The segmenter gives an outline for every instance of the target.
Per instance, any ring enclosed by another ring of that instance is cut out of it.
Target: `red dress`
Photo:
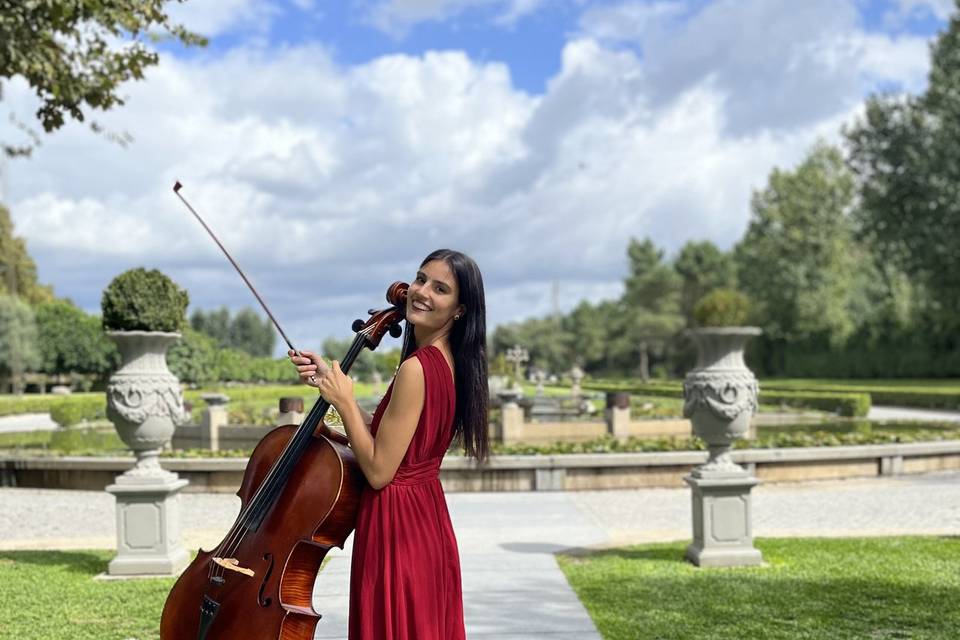
[[[451,442],[456,396],[451,370],[440,350],[429,344],[410,355],[420,360],[425,377],[425,400],[416,431],[393,480],[379,491],[367,485],[361,498],[353,544],[350,585],[349,640],[461,640],[465,638],[459,553],[439,477],[440,463]],[[393,390],[393,382],[373,415],[371,431],[375,435]]]

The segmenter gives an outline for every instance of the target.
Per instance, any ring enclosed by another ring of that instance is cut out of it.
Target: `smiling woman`
[[[398,640],[457,640],[465,637],[458,547],[439,479],[440,464],[453,439],[458,439],[467,453],[482,462],[488,454],[488,402],[485,323],[485,298],[481,274],[474,260],[459,252],[444,249],[428,254],[417,271],[406,297],[407,328],[398,373],[373,415],[362,412],[354,398],[352,383],[335,360],[330,368],[314,353],[290,354],[304,382],[318,387],[323,397],[338,410],[357,460],[369,484],[361,497],[354,539],[351,575],[349,630],[351,640],[393,639]]]

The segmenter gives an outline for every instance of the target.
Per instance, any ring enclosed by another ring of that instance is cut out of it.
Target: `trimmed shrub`
[[[699,300],[694,307],[693,312],[694,317],[699,327],[718,327],[741,326],[746,324],[750,315],[750,302],[746,295],[738,291],[730,289],[716,289]]]
[[[189,303],[189,297],[186,291],[178,287],[168,276],[157,270],[146,270],[142,267],[126,271],[115,278],[104,291],[102,298],[102,322],[105,330],[135,331],[133,330],[176,332],[182,330],[185,322],[185,310]]]
[[[106,419],[106,399],[99,393],[97,397],[87,398],[72,398],[60,400],[50,407],[50,415],[52,420],[62,427],[67,427],[75,425],[87,420],[93,420]]]
[[[783,391],[766,389],[761,381],[759,402],[764,405],[783,405],[831,412],[848,417],[861,417],[867,414],[871,406],[871,396],[867,393],[816,391]],[[682,397],[683,391],[682,384],[643,384],[622,382],[584,383],[584,388],[606,391],[625,391],[637,395],[676,397]]]

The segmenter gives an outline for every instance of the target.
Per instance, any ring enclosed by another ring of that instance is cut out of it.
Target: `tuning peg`
[[[352,331],[358,332],[364,328],[365,322],[361,319],[356,319],[352,324]]]

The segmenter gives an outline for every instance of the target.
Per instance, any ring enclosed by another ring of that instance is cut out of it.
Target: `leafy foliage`
[[[857,217],[859,238],[875,249],[882,258],[903,269],[914,282],[927,288],[935,302],[932,314],[948,328],[957,328],[956,310],[960,304],[960,252],[956,240],[960,235],[960,206],[954,188],[960,178],[960,153],[954,143],[960,133],[960,19],[953,17],[948,30],[934,47],[929,89],[923,97],[875,96],[868,101],[864,117],[847,134],[851,151],[851,165],[858,179],[862,201]]]
[[[748,298],[743,294],[737,291],[729,289],[716,289],[702,298],[693,309],[694,317],[698,326],[705,327],[741,326],[747,323],[750,313],[750,303]]]
[[[176,285],[168,276],[157,270],[146,270],[142,267],[126,271],[113,279],[104,291],[102,298],[103,324],[104,329],[130,331],[135,330],[175,332],[182,330],[185,320],[185,311],[189,301],[188,293]]]
[[[68,301],[54,300],[36,306],[36,320],[41,361],[39,371],[47,374],[84,373],[105,375],[117,365],[118,355],[115,344],[106,337],[102,330],[99,318],[86,313]]]
[[[143,79],[146,68],[158,63],[158,54],[147,46],[147,39],[172,38],[186,45],[201,45],[206,43],[205,39],[170,21],[163,9],[168,0],[82,0],[50,1],[0,0],[0,79],[24,78],[41,102],[36,115],[44,130],[49,133],[62,127],[67,117],[83,122],[89,109],[105,111],[124,103],[118,89],[126,81]],[[31,140],[25,144],[2,143],[7,155],[27,155],[39,141],[39,136],[26,125],[20,124]],[[91,122],[93,131],[102,132],[102,126]],[[121,142],[124,137],[112,136]]]
[[[690,240],[681,249],[674,262],[674,268],[682,280],[681,295],[681,311],[685,319],[687,328],[695,325],[695,306],[705,296],[717,289],[732,289],[736,287],[736,267],[730,254],[722,251],[710,241],[695,242]]]
[[[5,294],[0,294],[0,374],[10,377],[15,393],[22,392],[22,375],[27,371],[36,369],[40,365],[41,357],[37,342],[37,330],[33,311],[26,303],[15,297]]]
[[[33,304],[53,299],[52,289],[48,286],[40,285],[37,280],[37,270],[34,262],[27,251],[25,240],[14,235],[14,230],[9,210],[0,203],[0,293],[15,294]]]
[[[752,202],[753,214],[746,233],[735,249],[740,288],[754,300],[762,301],[763,329],[775,340],[798,341],[822,334],[839,343],[849,336],[855,328],[847,306],[853,280],[852,226],[848,214],[853,204],[854,182],[839,150],[820,143],[795,171],[773,170],[766,188],[755,193]]]
[[[233,318],[226,306],[217,310],[206,312],[197,309],[190,317],[190,324],[192,328],[213,338],[219,346],[237,349],[256,357],[268,357],[272,355],[276,341],[275,329],[269,319],[261,316],[251,308],[240,309]]]

